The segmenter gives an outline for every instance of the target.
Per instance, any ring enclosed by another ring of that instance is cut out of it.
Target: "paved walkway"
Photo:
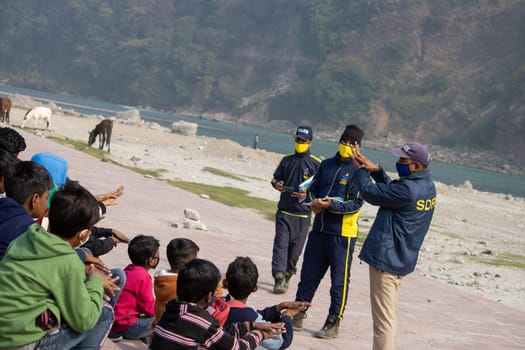
[[[161,260],[159,268],[166,268],[165,248],[170,239],[177,237],[186,237],[194,240],[201,248],[199,256],[211,260],[224,272],[229,262],[237,256],[250,256],[258,266],[260,275],[258,292],[250,297],[249,304],[259,307],[275,304],[284,299],[294,300],[297,278],[292,280],[291,288],[286,296],[277,296],[271,293],[272,285],[270,266],[274,227],[272,223],[249,211],[232,208],[199,197],[159,181],[149,179],[120,167],[106,163],[69,148],[31,134],[23,133],[29,148],[19,156],[27,160],[32,154],[43,151],[57,153],[68,160],[70,178],[77,180],[95,194],[113,190],[123,183],[126,189],[117,206],[109,207],[106,217],[98,226],[118,228],[130,237],[140,233],[153,235],[161,241]],[[403,279],[400,300],[399,330],[396,349],[410,350],[431,349],[500,349],[523,349],[525,345],[525,313],[483,298],[467,294],[446,284],[413,274]],[[295,334],[292,349],[371,349],[372,326],[368,296],[368,266],[356,260],[353,264],[349,302],[338,340],[318,340],[311,335],[323,325],[329,302],[328,293],[329,285],[328,276],[320,286],[305,324],[305,331]],[[210,228],[207,232],[171,228],[170,223],[181,220],[184,208],[192,208],[200,212],[201,220]],[[125,246],[120,246],[103,258],[108,265],[115,267],[124,267],[129,263]],[[114,344],[107,340],[104,349],[145,349],[139,342],[127,341]]]

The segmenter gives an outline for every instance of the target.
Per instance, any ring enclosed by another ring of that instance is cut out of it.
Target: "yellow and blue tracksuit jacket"
[[[359,212],[363,202],[358,189],[355,183],[354,174],[356,170],[351,159],[347,161],[342,160],[338,154],[334,157],[323,161],[314,180],[310,189],[309,200],[312,201],[316,198],[330,197],[332,199],[329,207],[315,216],[314,224],[312,230],[327,234],[353,238],[357,237]]]

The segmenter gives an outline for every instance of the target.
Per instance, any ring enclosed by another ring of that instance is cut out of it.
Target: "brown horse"
[[[113,125],[113,120],[105,119],[95,126],[95,128],[89,133],[88,146],[90,147],[95,141],[98,135],[99,137],[99,149],[103,149],[105,143],[107,145],[108,153],[110,153],[110,143]]]
[[[10,99],[8,98],[0,98],[0,121],[9,124],[9,117],[10,111],[12,104]]]

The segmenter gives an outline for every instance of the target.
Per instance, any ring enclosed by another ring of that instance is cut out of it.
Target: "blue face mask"
[[[409,176],[410,174],[409,164],[404,164],[396,163],[396,169],[398,174],[400,178]]]

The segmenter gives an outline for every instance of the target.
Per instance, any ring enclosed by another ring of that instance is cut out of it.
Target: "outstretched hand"
[[[116,229],[113,228],[112,231],[112,237],[116,244],[117,243],[124,243],[128,244],[130,241],[130,239],[120,231]]]
[[[117,198],[118,199],[124,192],[124,187],[125,186],[121,185],[114,191],[109,192],[102,194],[97,195],[96,197],[97,201],[104,203],[104,205],[109,206],[118,204]]]
[[[299,312],[304,310],[311,306],[312,305],[308,302],[300,301],[289,301],[285,302],[282,302],[277,305],[277,310],[283,314],[291,317],[295,316]]]

